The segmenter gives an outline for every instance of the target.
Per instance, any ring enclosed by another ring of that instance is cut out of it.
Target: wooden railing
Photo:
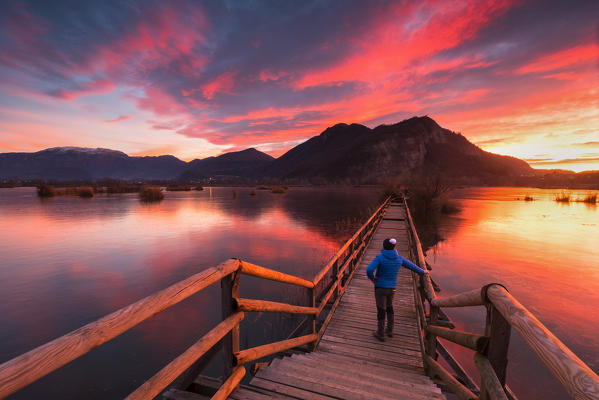
[[[599,376],[595,373],[570,350],[500,284],[494,283],[487,285],[482,288],[444,298],[437,297],[434,287],[429,275],[425,274],[414,280],[414,289],[419,325],[421,332],[421,348],[428,375],[439,377],[448,388],[461,399],[516,399],[506,383],[507,356],[512,327],[540,359],[573,399],[599,399]],[[440,326],[440,315],[446,320],[450,319],[442,312],[442,307],[467,307],[470,306],[485,306],[487,311],[485,330],[484,336]],[[442,343],[436,339],[441,338],[475,351],[474,362],[480,374],[481,380],[480,389]],[[410,230],[412,257],[422,269],[427,267],[421,245],[407,204],[404,200]],[[438,353],[442,356],[450,367],[454,370],[454,375],[438,362]],[[426,312],[427,302],[429,311],[427,319]]]
[[[390,201],[388,197],[373,214],[311,281],[236,259],[230,259],[217,266],[203,271],[93,322],[0,365],[0,398],[4,398],[121,334],[149,318],[165,310],[218,281],[221,285],[222,321],[216,326],[127,397],[131,399],[152,399],[174,382],[177,387],[186,388],[217,354],[222,350],[224,370],[223,374],[224,382],[211,399],[225,399],[235,389],[246,373],[244,364],[300,346],[311,345],[311,350],[317,345],[358,266],[359,261],[367,246]],[[239,341],[239,326],[246,312],[273,312],[305,314],[305,318],[287,339],[248,349],[240,350]],[[305,288],[308,292],[307,304],[303,306],[260,300],[239,298],[240,275],[248,275]],[[329,283],[323,279],[331,274]],[[307,329],[307,334],[299,336]],[[322,292],[316,292],[322,286]]]

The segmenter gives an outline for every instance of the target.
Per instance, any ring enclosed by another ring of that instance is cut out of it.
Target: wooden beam
[[[150,399],[155,397],[175,379],[218,342],[236,326],[237,326],[245,315],[241,312],[232,315],[224,321],[220,323],[193,345],[163,368],[156,374],[137,389],[125,399],[129,400]]]
[[[265,279],[301,286],[309,288],[313,288],[314,284],[310,281],[291,275],[283,273],[270,269],[266,268],[240,260],[241,272],[244,274],[259,277]]]
[[[492,366],[487,357],[477,352],[474,356],[474,361],[481,377],[481,398],[492,400],[508,400],[505,392]]]
[[[321,300],[321,302],[318,308],[318,312],[317,315],[319,315],[327,304],[332,295],[337,289],[337,287],[339,283],[338,281],[335,281],[331,286],[326,294]]]
[[[481,289],[476,289],[471,291],[458,294],[449,297],[441,298],[437,297],[431,301],[431,304],[440,307],[458,307],[475,306],[479,306],[484,304],[483,300],[481,296]]]
[[[428,325],[426,328],[427,331],[437,336],[450,341],[479,352],[484,350],[487,344],[489,338],[485,336],[453,329],[444,328],[438,326]]]
[[[509,293],[502,287],[498,285],[491,285],[487,291],[487,297],[513,328],[524,340],[566,390],[573,399],[599,399],[599,376],[595,373],[554,335],[533,315]]]
[[[478,397],[463,385],[440,364],[428,355],[425,357],[425,361],[429,369],[441,379],[460,400],[474,400]]]
[[[243,366],[237,366],[234,370],[230,377],[226,380],[216,393],[211,398],[211,400],[226,400],[233,390],[235,390],[238,385],[245,375],[246,371]]]
[[[75,359],[85,354],[94,348],[110,340],[158,313],[176,304],[240,268],[238,260],[231,259],[221,264],[203,271],[108,315],[0,365],[0,399],[11,394]]]
[[[318,313],[318,308],[292,305],[285,303],[251,299],[238,298],[234,300],[237,305],[237,307],[240,311],[257,312],[279,312],[297,314],[312,314],[314,315]]]
[[[485,334],[489,339],[487,348],[484,352],[488,358],[501,384],[505,386],[506,380],[506,375],[508,359],[508,352],[511,333],[511,326],[507,321],[490,302],[487,307]]]
[[[301,337],[285,340],[264,345],[241,351],[235,354],[238,366],[239,365],[273,354],[309,343],[318,339],[318,335],[312,334],[301,336]]]
[[[478,386],[461,365],[454,357],[448,349],[444,345],[442,342],[437,342],[437,348],[439,355],[441,355],[457,375],[458,378],[464,383],[466,387],[477,395],[480,391]]]

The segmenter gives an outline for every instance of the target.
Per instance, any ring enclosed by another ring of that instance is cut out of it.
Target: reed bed
[[[164,196],[160,187],[150,186],[145,186],[140,189],[139,193],[139,197],[142,202],[155,202],[163,200]]]
[[[563,191],[558,194],[556,194],[554,199],[556,202],[563,203],[569,203],[571,200],[571,194]]]
[[[531,196],[526,195],[524,198],[524,201],[534,201],[535,199]]]
[[[166,188],[167,191],[189,191],[191,190],[191,186],[185,185],[168,185]]]
[[[285,194],[288,188],[285,186],[273,186],[271,189],[271,193],[280,194]]]

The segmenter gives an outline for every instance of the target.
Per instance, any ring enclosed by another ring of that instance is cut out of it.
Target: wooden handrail
[[[134,400],[151,399],[155,397],[175,379],[216,344],[228,333],[244,319],[244,312],[237,312],[220,323],[184,352],[172,361],[127,397],[126,400]]]
[[[314,285],[317,285],[333,266],[349,247],[359,236],[365,229],[379,214],[383,209],[387,206],[391,199],[391,197],[387,197],[387,198],[372,215],[361,227],[350,239],[348,239],[338,252],[335,255],[315,277],[313,280]]]
[[[452,329],[436,326],[428,325],[425,330],[437,336],[476,351],[483,351],[488,341],[488,338],[482,335]]]
[[[414,244],[415,245],[418,264],[422,269],[426,270],[427,268],[426,261],[419,237],[412,219],[410,211],[405,198],[404,197],[403,202],[405,207],[407,219],[410,228],[410,232],[412,236]],[[423,274],[420,278],[423,283],[424,289],[428,301],[430,301],[436,297],[436,294],[430,278],[429,274]]]
[[[474,358],[475,364],[481,377],[481,388],[488,393],[490,400],[508,400],[505,392],[492,366],[487,357],[479,353],[475,353]]]
[[[467,292],[460,293],[449,297],[438,297],[431,300],[431,305],[439,307],[458,307],[475,306],[479,306],[484,304],[481,294],[481,289],[477,289]]]
[[[574,399],[599,399],[599,376],[595,373],[554,335],[532,314],[508,292],[502,287],[498,285],[492,285],[487,290],[487,297],[547,367],[553,375]]]
[[[0,399],[11,394],[88,352],[94,348],[112,339],[154,315],[185,299],[204,288],[218,281],[223,277],[239,269],[239,261],[232,259],[212,268],[207,269],[165,289],[118,310],[102,318],[71,332],[0,365]]]
[[[240,270],[242,274],[254,276],[270,280],[291,284],[308,288],[314,288],[314,283],[310,281],[291,275],[267,268],[262,267],[245,261],[239,260],[241,266]]]
[[[243,366],[237,366],[229,377],[218,390],[211,398],[211,400],[226,400],[231,393],[238,385],[245,375],[246,371]]]
[[[318,308],[312,307],[297,306],[285,303],[276,302],[260,300],[237,298],[239,299],[234,299],[240,311],[259,312],[277,312],[297,314],[318,314]]]
[[[468,389],[461,383],[448,371],[440,364],[430,356],[426,356],[425,361],[427,365],[435,374],[439,376],[444,383],[453,391],[460,400],[474,400],[478,397]]]
[[[311,334],[300,337],[281,341],[259,346],[245,350],[243,350],[235,354],[236,360],[239,365],[270,355],[315,341],[319,337],[315,334]]]

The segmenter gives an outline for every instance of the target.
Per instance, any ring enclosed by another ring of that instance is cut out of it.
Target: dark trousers
[[[395,291],[395,289],[387,288],[375,288],[375,298],[377,309],[377,313],[378,327],[377,331],[380,336],[383,336],[383,334],[385,323],[385,315],[387,318],[387,332],[393,332],[394,316],[394,312],[392,303]]]

